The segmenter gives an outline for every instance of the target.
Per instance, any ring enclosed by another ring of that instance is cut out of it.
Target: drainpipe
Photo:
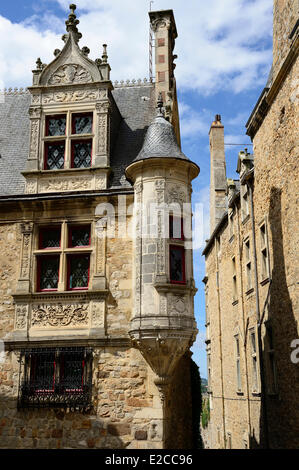
[[[225,414],[225,409],[224,392],[223,369],[222,346],[222,332],[221,311],[220,300],[219,277],[219,268],[217,248],[216,237],[215,238],[214,245],[215,249],[216,263],[216,284],[217,292],[218,314],[219,336],[220,358],[221,380],[221,384],[222,408],[223,428],[224,448],[226,448],[226,437]]]
[[[261,393],[262,419],[264,426],[264,430],[265,448],[269,448],[268,422],[267,411],[266,393],[265,378],[264,363],[263,359],[262,346],[261,329],[262,325],[260,313],[259,298],[259,289],[258,282],[257,263],[256,246],[255,227],[254,214],[253,195],[252,182],[247,180],[247,186],[249,191],[250,205],[250,213],[252,229],[253,250],[254,264],[254,269],[256,301],[256,306],[258,341],[258,346],[260,369]]]
[[[241,305],[243,325],[243,335],[244,333],[243,342],[244,349],[245,365],[246,389],[247,399],[247,403],[248,425],[248,445],[251,445],[249,440],[251,435],[251,414],[249,396],[249,388],[248,369],[246,349],[247,337],[247,324],[245,327],[244,304],[243,278],[242,269],[242,258],[243,256],[241,247],[240,234],[240,227],[238,213],[237,208],[235,204],[237,219],[238,229],[237,231],[238,235],[239,259],[240,259],[240,275],[241,297]]]

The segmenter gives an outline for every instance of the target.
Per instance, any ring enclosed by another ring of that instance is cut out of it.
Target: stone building
[[[191,199],[191,181],[199,174],[199,168],[182,153],[180,146],[173,50],[177,33],[172,9],[149,13],[156,44],[156,80],[111,83],[106,44],[101,59],[90,60],[88,47],[79,47],[80,34],[75,13],[75,5],[71,5],[61,50],[54,50],[54,60],[46,65],[38,58],[32,84],[27,90],[6,90],[4,103],[0,105],[0,333],[3,346],[0,363],[0,448],[192,448],[192,411],[190,379],[190,349],[197,332],[193,308],[194,285],[191,249],[184,248],[187,235],[174,233],[175,225],[185,225],[180,208]],[[152,204],[157,205],[155,220],[147,215]],[[165,214],[171,231],[164,236],[163,225]],[[164,208],[174,204],[171,216]]]
[[[239,153],[237,168],[239,179],[226,179],[224,144],[224,130],[220,115],[216,116],[210,130],[211,170],[210,202],[211,234],[204,250],[206,262],[206,275],[204,279],[206,298],[206,318],[208,370],[211,415],[210,428],[210,448],[296,448],[299,444],[299,381],[298,346],[298,267],[298,194],[299,64],[298,60],[299,42],[299,2],[295,0],[274,0],[273,39],[273,64],[268,81],[246,125],[247,131],[253,142],[253,154],[243,151]]]

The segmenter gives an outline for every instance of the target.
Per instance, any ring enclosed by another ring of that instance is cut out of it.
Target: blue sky
[[[245,134],[245,124],[266,82],[272,60],[272,0],[187,0],[155,0],[151,10],[173,9],[178,31],[175,53],[178,55],[176,73],[181,124],[182,148],[185,154],[200,166],[201,171],[193,186],[193,202],[204,204],[204,238],[209,238],[209,148],[208,131],[215,114],[221,114],[225,130],[225,142],[231,144],[247,144],[238,146],[226,145],[227,177],[237,178],[236,169],[238,152],[247,146],[251,150],[250,139]],[[54,59],[53,50],[64,46],[60,38],[65,29],[64,21],[67,17],[69,1],[61,0],[15,0],[0,3],[0,87],[25,87],[31,84],[31,72],[38,56],[46,63]],[[87,45],[91,50],[90,58],[95,58],[101,55],[103,43],[107,43],[112,80],[133,79],[148,77],[148,20],[149,0],[77,0],[77,13],[80,22],[79,29],[83,35],[80,46]],[[204,244],[194,252],[195,278],[198,290],[195,300],[195,309],[199,335],[193,349],[195,361],[199,364],[202,376],[206,377],[204,294],[202,280],[205,274],[204,259],[201,255]]]

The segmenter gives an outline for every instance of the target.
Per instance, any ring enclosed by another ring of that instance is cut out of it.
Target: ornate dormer
[[[67,191],[101,190],[107,188],[110,160],[110,130],[119,123],[120,115],[111,93],[113,88],[110,78],[110,67],[108,63],[107,44],[103,45],[102,57],[93,61],[88,57],[89,49],[85,46],[80,49],[78,42],[82,36],[78,29],[79,21],[74,13],[76,6],[72,3],[66,26],[67,33],[62,36],[64,44],[63,50],[55,49],[54,54],[55,58],[48,66],[38,59],[33,74],[33,86],[29,88],[32,98],[30,109],[30,146],[26,169],[23,173],[26,179],[26,193],[43,193]],[[112,112],[114,116],[113,123],[109,123]]]

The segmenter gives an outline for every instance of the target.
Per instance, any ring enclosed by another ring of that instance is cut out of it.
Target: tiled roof
[[[118,87],[112,93],[122,117],[117,136],[112,145],[113,150],[110,163],[112,168],[112,173],[110,183],[110,187],[131,186],[125,179],[124,170],[137,156],[142,147],[146,131],[155,114],[154,85],[150,83]],[[20,174],[25,168],[29,150],[29,118],[28,113],[31,97],[27,91],[22,93],[7,93],[4,97],[4,102],[0,101],[0,195],[22,194],[24,190],[24,177]]]

